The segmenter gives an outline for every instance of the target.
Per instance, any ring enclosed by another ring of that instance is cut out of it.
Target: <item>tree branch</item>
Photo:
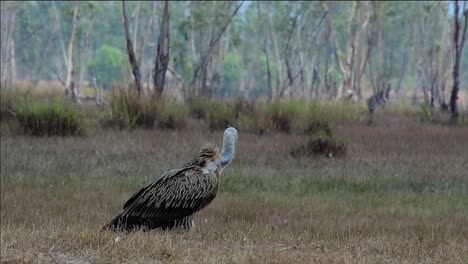
[[[221,37],[223,33],[224,33],[228,26],[231,22],[233,18],[237,13],[242,5],[243,5],[244,1],[243,0],[240,4],[234,11],[229,18],[227,22],[218,32],[215,38],[211,39],[209,46],[205,54],[202,55],[200,63],[197,66],[194,72],[194,74],[191,82],[191,86],[193,86],[198,76],[198,74],[202,65],[205,65],[206,61],[208,58],[208,56]]]
[[[314,39],[317,32],[321,27],[321,25],[329,13],[329,11],[327,10],[325,10],[321,18],[315,27],[315,29],[312,33],[307,35],[304,41],[304,42],[308,42],[310,37],[314,37]]]
[[[58,69],[54,69],[54,72],[60,83],[64,86],[66,85],[65,81],[63,80],[57,70]]]

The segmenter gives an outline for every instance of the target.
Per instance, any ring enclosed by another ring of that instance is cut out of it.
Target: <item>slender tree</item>
[[[266,59],[267,73],[267,88],[268,88],[267,92],[268,100],[271,101],[273,96],[272,84],[271,77],[271,73],[269,55],[269,45],[268,47],[269,41],[269,36],[265,21],[263,17],[261,12],[260,1],[257,0],[257,7],[258,15],[259,19],[262,19],[263,39],[263,51],[265,55]]]
[[[450,99],[451,120],[454,124],[457,120],[459,115],[457,107],[457,103],[460,79],[459,81],[461,59],[462,49],[463,51],[464,42],[466,38],[466,34],[468,22],[468,10],[465,9],[466,1],[463,1],[463,8],[462,8],[464,20],[463,28],[461,28],[462,20],[460,14],[459,0],[455,0],[454,3],[454,40],[454,52],[455,54],[453,68],[453,86]]]
[[[74,58],[74,48],[76,40],[76,27],[78,16],[79,9],[78,7],[79,3],[75,0],[73,3],[73,12],[72,29],[70,35],[68,44],[67,63],[67,75],[65,83],[65,93],[70,96],[73,101],[79,102],[79,99],[76,90],[74,79],[75,72],[74,63],[75,63]]]
[[[122,13],[122,23],[124,31],[125,37],[128,56],[130,64],[131,64],[132,70],[134,77],[137,90],[140,96],[142,88],[141,83],[141,77],[139,68],[135,55],[129,31],[125,5],[125,1],[121,1]]]
[[[209,34],[210,36],[207,47],[204,51],[200,56],[200,61],[195,68],[193,74],[190,86],[193,87],[195,86],[201,72],[201,90],[203,94],[209,97],[211,93],[208,92],[206,88],[206,73],[210,58],[213,50],[216,45],[219,41],[221,37],[228,27],[234,17],[237,13],[245,1],[242,1],[228,18],[224,25],[221,26],[215,34]],[[210,26],[214,27],[214,23]]]
[[[167,0],[164,3],[164,7],[163,16],[161,24],[161,28],[158,42],[157,49],[153,79],[154,83],[154,92],[156,97],[158,98],[162,95],[164,88],[166,72],[168,67],[169,57],[169,4]]]

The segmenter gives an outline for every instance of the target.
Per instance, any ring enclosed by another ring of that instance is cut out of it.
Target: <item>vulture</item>
[[[109,222],[103,229],[115,231],[150,230],[158,228],[165,229],[171,229],[175,228],[190,229],[193,225],[193,215],[200,210],[207,206],[216,196],[218,190],[220,174],[224,168],[230,164],[234,157],[238,135],[236,128],[230,127],[224,131],[222,151],[219,153],[218,149],[210,145],[201,149],[196,157],[179,168],[168,171],[160,177],[135,193],[125,202],[122,212]]]

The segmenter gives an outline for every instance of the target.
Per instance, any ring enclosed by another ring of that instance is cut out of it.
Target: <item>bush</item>
[[[49,103],[42,103],[26,100],[17,100],[13,105],[13,112],[20,126],[26,134],[36,136],[75,136],[84,134],[84,129],[83,125],[85,120],[78,110],[68,102],[56,99]]]
[[[243,115],[247,115],[248,116],[253,115],[255,114],[257,110],[256,106],[254,102],[250,102],[243,98],[239,97],[237,97],[232,104],[232,108],[233,114],[236,119]]]
[[[123,90],[120,90],[112,94],[111,101],[111,113],[110,118],[107,118],[106,125],[119,127],[120,129],[135,128],[151,129],[156,126],[163,129],[179,129],[185,127],[188,114],[188,112],[185,107],[180,105],[167,103],[162,100],[149,97],[142,97],[132,91],[127,92]]]
[[[272,121],[267,117],[266,112],[266,107],[257,106],[252,113],[240,113],[238,119],[235,121],[240,130],[252,132],[257,134],[262,135],[267,132],[272,130],[273,126]]]
[[[295,148],[291,151],[291,155],[294,157],[321,155],[327,157],[343,157],[346,155],[348,147],[346,143],[336,139],[332,136],[325,133],[318,133],[313,135],[307,140],[306,144]]]
[[[111,96],[110,107],[111,105],[111,114],[110,118],[106,123],[111,126],[116,126],[121,129],[134,128],[152,129],[156,121],[156,117],[158,113],[158,105],[149,99],[141,97],[132,91],[126,91],[120,88],[117,92],[113,92]]]
[[[206,111],[208,124],[211,130],[223,130],[230,125],[234,125],[235,119],[235,115],[232,110],[230,106],[225,102],[217,101],[213,101],[208,104]]]
[[[2,89],[0,93],[0,121],[10,120],[14,118],[13,107],[13,102],[15,97],[14,92],[10,90],[6,90]]]
[[[167,103],[162,105],[162,110],[159,116],[158,121],[158,127],[162,129],[169,129],[173,130],[177,129],[181,129],[186,127],[186,121],[188,116],[188,112],[187,108],[183,105]]]
[[[431,106],[427,103],[423,102],[425,103],[420,103],[419,105],[421,112],[421,117],[422,121],[427,121],[432,122],[433,120],[433,112]]]
[[[200,97],[192,97],[187,100],[187,104],[189,109],[189,116],[194,118],[201,119],[205,119],[207,115],[206,111],[208,107],[207,100],[206,98]]]
[[[276,131],[284,132],[286,133],[290,133],[293,127],[293,120],[297,117],[298,111],[299,113],[297,106],[294,106],[295,102],[291,102],[283,103],[278,100],[268,105],[267,112],[267,118],[271,120],[272,128]]]
[[[305,124],[304,133],[308,135],[318,134],[319,133],[323,133],[328,136],[332,137],[332,131],[331,127],[328,122],[327,122],[323,120],[307,120]]]

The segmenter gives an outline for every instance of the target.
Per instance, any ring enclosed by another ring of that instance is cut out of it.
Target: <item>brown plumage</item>
[[[123,212],[116,216],[104,229],[116,230],[120,229],[125,230],[141,229],[168,228],[178,227],[187,228],[191,228],[192,222],[193,214],[205,207],[214,199],[217,193],[221,170],[230,163],[234,154],[235,141],[237,138],[237,131],[231,127],[230,132],[235,131],[234,145],[231,144],[232,148],[226,147],[230,151],[225,151],[225,146],[223,146],[223,153],[229,153],[227,163],[221,159],[216,148],[209,146],[202,149],[195,158],[180,168],[169,171],[156,180],[137,192],[124,204]],[[227,133],[229,129],[225,133],[225,143]]]

